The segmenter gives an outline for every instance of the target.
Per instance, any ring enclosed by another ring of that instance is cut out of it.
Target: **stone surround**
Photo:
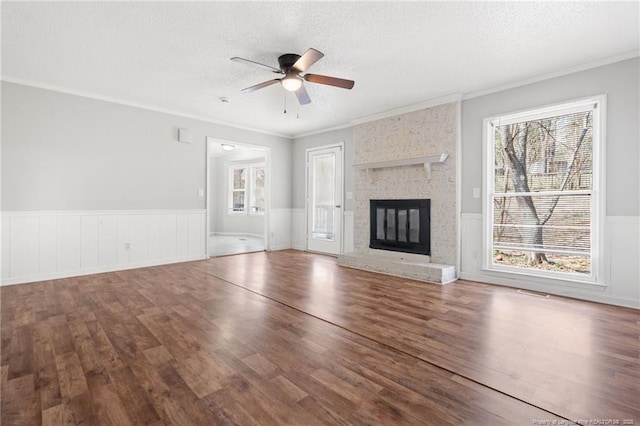
[[[355,168],[354,173],[354,251],[340,256],[337,261],[342,265],[432,282],[443,283],[454,280],[456,276],[455,266],[457,254],[456,189],[456,171],[457,103],[449,103],[354,126],[354,164],[374,163],[427,156],[445,153],[449,155],[447,161],[433,165],[430,180],[426,169],[421,164],[371,169]],[[431,199],[431,257],[425,255],[423,261],[403,261],[385,253],[373,255],[369,251],[369,199]]]

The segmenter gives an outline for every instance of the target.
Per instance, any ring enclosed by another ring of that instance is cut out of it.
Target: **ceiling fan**
[[[241,92],[246,93],[254,91],[277,83],[281,83],[284,89],[295,93],[300,104],[305,105],[311,102],[308,94],[303,84],[303,80],[308,82],[333,86],[348,89],[352,89],[354,85],[354,81],[339,78],[316,74],[308,74],[300,75],[325,55],[319,51],[310,47],[302,56],[295,54],[286,54],[279,56],[278,61],[279,65],[279,69],[274,67],[239,57],[235,57],[231,58],[232,61],[244,63],[253,66],[284,75],[284,77],[270,80],[242,89]]]

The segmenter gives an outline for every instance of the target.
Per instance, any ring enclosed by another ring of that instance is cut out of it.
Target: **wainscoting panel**
[[[99,216],[79,216],[81,221],[80,239],[81,241],[80,249],[81,253],[81,261],[79,269],[82,270],[95,270],[98,266],[98,236]]]
[[[621,298],[625,300],[633,300],[637,301],[636,307],[640,307],[640,217],[606,217],[606,237],[605,261],[608,266],[604,272],[606,280],[611,283],[611,296],[615,298]]]
[[[2,284],[14,284],[162,264],[205,258],[205,210],[149,211],[53,211],[31,212],[2,212]]]
[[[39,272],[45,274],[55,273],[57,269],[57,222],[56,217],[46,216],[39,218]]]
[[[0,278],[3,283],[4,280],[9,278],[9,267],[10,263],[9,248],[11,244],[11,238],[10,240],[11,233],[10,220],[1,220],[1,225],[0,229],[1,235],[1,244],[0,249],[1,255],[0,274]]]
[[[460,224],[461,268],[461,272],[476,274],[480,273],[482,250],[482,214],[462,214]]]
[[[98,266],[100,267],[107,268],[112,267],[118,263],[118,238],[117,234],[118,226],[118,216],[114,215],[107,216],[99,216],[98,237]]]
[[[39,217],[35,216],[28,216],[24,217],[17,217],[11,222],[10,236],[11,242],[10,249],[13,254],[10,257],[10,273],[22,276],[30,276],[38,274],[39,270]]]
[[[292,246],[292,210],[287,208],[272,209],[270,210],[269,225],[269,247],[268,249],[273,251],[278,250],[290,249]]]
[[[177,257],[182,257],[188,255],[189,245],[189,228],[188,230],[189,222],[188,218],[184,215],[176,216],[176,226],[177,230],[176,235],[176,252]]]
[[[134,215],[129,217],[128,229],[129,233],[127,240],[130,244],[130,247],[128,251],[128,262],[137,263],[146,261],[150,258],[149,255],[151,243],[150,235],[151,221],[150,223],[151,216],[147,214],[143,214],[139,215]],[[155,239],[156,243],[159,239]]]
[[[56,258],[56,270],[66,271],[71,270],[79,270],[81,267],[82,249],[81,251],[82,243],[81,235],[82,218],[79,216],[59,216],[57,220],[56,243],[57,241]]]
[[[206,252],[205,236],[206,238],[205,223],[206,218],[202,214],[194,213],[190,213],[186,215],[187,223],[187,257],[197,257]]]
[[[568,280],[564,281],[530,276],[523,274],[489,271],[482,269],[482,243],[483,222],[481,214],[461,214],[461,278],[483,282],[533,290],[553,294],[631,307],[640,308],[640,238],[640,217],[616,217],[610,216],[605,218],[604,242],[602,247],[603,265],[602,274],[605,286],[585,284]]]
[[[177,257],[177,229],[176,214],[162,214],[160,217],[160,259],[171,259]]]
[[[292,210],[292,248],[299,250],[306,250],[306,210],[303,208],[297,208]]]

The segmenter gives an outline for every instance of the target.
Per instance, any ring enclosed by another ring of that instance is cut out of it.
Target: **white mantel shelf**
[[[431,166],[435,163],[442,163],[446,161],[449,155],[446,153],[438,154],[420,157],[409,158],[367,163],[356,164],[352,167],[359,170],[367,170],[406,166],[411,165],[422,164],[427,172],[427,175],[430,180],[431,176]]]

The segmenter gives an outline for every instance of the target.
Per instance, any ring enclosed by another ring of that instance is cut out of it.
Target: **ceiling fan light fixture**
[[[285,90],[293,92],[297,91],[302,85],[302,81],[300,77],[298,77],[296,73],[289,71],[283,79],[281,79],[281,83]]]
[[[235,147],[234,145],[228,144],[221,144],[222,149],[227,150],[225,151],[230,151],[234,149]]]

